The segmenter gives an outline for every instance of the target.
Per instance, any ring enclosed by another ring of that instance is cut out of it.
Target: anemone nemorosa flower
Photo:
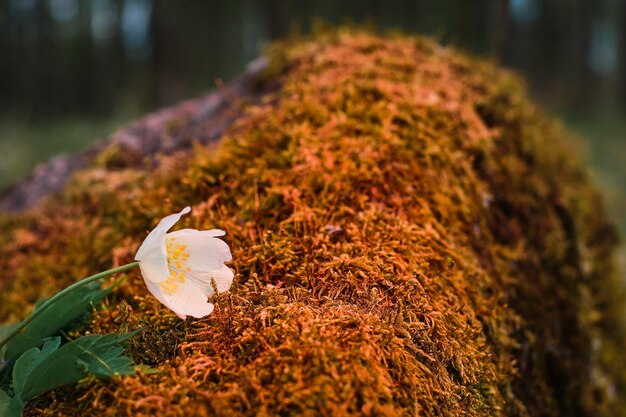
[[[137,252],[135,258],[139,263],[141,273],[150,292],[162,303],[184,320],[187,315],[200,318],[212,313],[214,306],[206,300],[214,291],[214,285],[218,292],[224,292],[230,288],[233,278],[233,271],[223,263],[232,260],[229,246],[217,237],[225,235],[224,231],[216,229],[201,231],[194,229],[184,229],[168,233],[167,232],[183,215],[191,211],[189,206],[178,213],[169,215],[162,219],[146,238]]]

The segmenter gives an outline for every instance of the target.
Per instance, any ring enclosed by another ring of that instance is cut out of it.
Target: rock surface
[[[141,159],[190,147],[194,141],[205,145],[218,139],[226,127],[233,123],[239,114],[234,110],[235,104],[243,99],[254,101],[271,89],[271,85],[262,87],[254,83],[257,78],[267,66],[267,60],[262,57],[250,63],[245,73],[233,82],[205,96],[187,101],[151,114],[121,129],[105,141],[84,152],[56,157],[48,162],[36,167],[30,177],[5,192],[0,198],[0,211],[9,212],[18,212],[34,207],[41,199],[62,190],[70,179],[73,173],[84,168],[104,150],[114,147],[127,154],[127,158],[133,158],[132,162],[127,160],[126,163],[139,164]]]

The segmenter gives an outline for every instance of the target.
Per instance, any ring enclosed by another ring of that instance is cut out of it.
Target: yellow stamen
[[[186,245],[174,243],[175,237],[167,237],[166,242],[167,260],[170,273],[169,277],[164,281],[158,284],[164,294],[173,295],[178,289],[179,283],[184,284],[186,280],[186,273],[190,272],[192,269],[186,266],[186,262],[190,255],[186,250],[187,246]]]

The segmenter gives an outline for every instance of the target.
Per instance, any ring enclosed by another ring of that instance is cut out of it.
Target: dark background
[[[105,136],[124,123],[150,111],[205,92],[213,88],[217,79],[228,81],[242,71],[268,41],[295,33],[307,33],[318,18],[330,24],[350,23],[371,25],[380,29],[432,35],[442,42],[488,58],[518,71],[528,82],[531,95],[547,112],[557,115],[583,139],[571,141],[594,167],[597,180],[606,190],[611,207],[626,231],[626,205],[623,191],[626,187],[626,0],[280,0],[182,1],[160,0],[0,0],[0,188],[5,188],[27,174],[34,165],[59,152],[71,152],[88,146],[92,141]]]

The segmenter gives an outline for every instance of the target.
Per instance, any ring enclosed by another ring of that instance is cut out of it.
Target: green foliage
[[[14,329],[18,324],[19,323],[14,323],[0,327],[0,340],[3,340]],[[0,347],[0,363],[1,363],[5,360],[5,356],[7,348],[6,344],[5,346]]]
[[[47,340],[41,350],[35,347],[30,349],[22,354],[16,362],[13,371],[13,390],[17,393],[22,393],[26,384],[26,379],[30,376],[33,371],[42,361],[59,347],[61,342],[60,337],[56,337]]]
[[[13,369],[12,388],[14,393],[12,397],[3,391],[0,395],[0,416],[7,417],[20,416],[24,405],[24,402],[22,394],[28,377],[33,371],[44,359],[58,348],[61,341],[59,337],[47,339],[42,349],[34,347],[22,354],[16,362]]]
[[[23,403],[19,398],[10,396],[4,391],[0,389],[0,417],[20,417],[23,407]]]
[[[134,374],[134,365],[131,359],[123,355],[124,349],[119,345],[134,335],[137,331],[125,334],[90,335],[79,338],[46,355],[45,350],[46,346],[41,350],[42,359],[30,371],[27,375],[22,375],[23,380],[21,394],[24,399],[30,399],[42,393],[59,387],[77,382],[85,377],[90,376],[98,378],[110,378],[116,375],[127,375]],[[17,383],[21,381],[14,379],[14,390]]]
[[[7,344],[6,351],[6,360],[11,361],[15,361],[21,354],[34,347],[39,347],[43,345],[45,339],[56,334],[61,330],[67,329],[75,322],[83,317],[88,310],[89,306],[102,300],[111,291],[102,289],[98,282],[79,288],[63,297],[62,301],[54,304],[49,307],[39,316],[32,321],[22,332],[17,335]],[[42,303],[39,303],[37,308],[41,308]]]
[[[19,333],[12,338],[0,352],[0,385],[8,391],[0,391],[0,417],[20,417],[25,402],[44,392],[66,385],[75,383],[88,376],[99,378],[110,378],[115,375],[129,375],[135,372],[133,360],[123,354],[124,350],[121,343],[133,336],[137,331],[124,334],[92,335],[81,337],[60,347],[62,339],[58,336],[51,338],[63,330],[70,330],[86,313],[92,304],[101,301],[112,289],[102,289],[99,283],[95,282],[69,292],[44,310]],[[16,323],[0,328],[0,341],[7,336],[19,325]],[[34,311],[44,308],[46,301],[39,301]],[[12,365],[12,378],[9,377]]]
[[[40,394],[62,386],[75,383],[88,376],[99,378],[110,378],[116,375],[129,375],[135,373],[133,361],[123,354],[121,343],[133,336],[137,331],[125,334],[91,335],[81,337],[59,348],[60,344],[60,337],[48,338],[41,349],[34,347],[23,353],[16,362],[13,371],[12,385],[13,393],[12,397],[2,390],[0,394],[0,417],[12,417],[20,415],[25,401],[33,398]]]

